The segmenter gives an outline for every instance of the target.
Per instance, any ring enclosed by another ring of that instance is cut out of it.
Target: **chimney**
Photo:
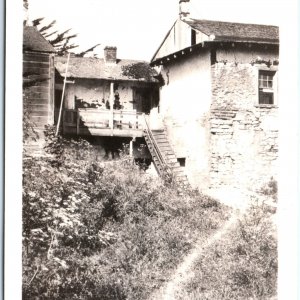
[[[179,3],[179,16],[181,20],[187,18],[189,18],[190,12],[190,0],[180,0]]]
[[[114,64],[116,64],[117,60],[117,47],[110,46],[106,46],[104,49],[104,57],[105,63]]]

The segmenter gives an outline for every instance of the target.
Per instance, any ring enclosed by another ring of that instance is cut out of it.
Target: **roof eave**
[[[54,54],[58,52],[55,51],[48,51],[42,50],[28,49],[23,48],[23,52],[30,52],[39,53]]]
[[[67,78],[76,79],[93,80],[110,81],[116,81],[121,82],[119,81],[126,82],[135,82],[152,83],[158,83],[159,81],[155,79],[151,81],[142,79],[135,79],[127,78],[129,79],[121,78],[108,78],[92,77],[88,77],[72,76],[70,73],[69,75],[68,73]],[[65,77],[65,73],[64,72],[60,72],[56,67],[56,69],[58,73],[61,77]]]
[[[279,46],[279,39],[278,41],[268,40],[263,41],[243,40],[245,41],[239,40],[214,40],[212,41],[205,41],[189,47],[180,50],[163,57],[159,58],[155,60],[151,61],[150,65],[153,67],[156,66],[161,65],[165,62],[170,62],[170,61],[179,57],[185,56],[194,52],[199,49],[216,47],[216,46],[220,45],[220,46],[229,44],[234,45],[242,44],[247,45],[271,45],[280,47]]]

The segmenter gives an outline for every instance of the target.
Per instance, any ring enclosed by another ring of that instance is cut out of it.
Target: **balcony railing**
[[[91,108],[84,109],[65,109],[63,116],[63,132],[66,134],[89,135],[96,135],[103,136],[101,135],[128,136],[142,136],[145,125],[144,122],[143,114],[135,111],[121,110],[103,110]]]

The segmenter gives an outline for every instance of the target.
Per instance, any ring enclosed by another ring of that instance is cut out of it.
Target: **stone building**
[[[184,166],[186,174],[191,184],[202,189],[231,186],[241,188],[257,187],[277,176],[278,140],[278,101],[277,93],[278,81],[279,29],[275,26],[223,22],[193,19],[189,17],[189,0],[179,0],[180,8],[179,17],[169,31],[151,60],[151,65],[157,69],[164,82],[160,90],[159,112],[163,120],[168,137],[177,158]]]

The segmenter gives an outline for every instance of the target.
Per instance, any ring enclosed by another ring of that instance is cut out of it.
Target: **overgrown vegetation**
[[[158,75],[153,70],[148,63],[143,62],[140,62],[125,66],[122,66],[122,72],[124,76],[127,76],[134,79],[143,79],[147,81],[149,81],[153,80],[155,75]]]
[[[252,206],[231,232],[211,247],[197,263],[193,271],[195,272],[194,277],[177,296],[177,299],[217,299],[228,300],[235,299],[239,300],[250,299],[265,300],[276,296],[277,288],[277,242],[275,230],[271,218],[272,214],[269,213],[268,207],[263,204]]]
[[[227,216],[224,207],[214,200],[195,192],[179,196],[172,183],[150,178],[124,154],[120,160],[97,164],[89,159],[89,145],[84,141],[67,141],[61,137],[55,137],[51,128],[46,132],[47,144],[46,150],[51,156],[37,158],[25,157],[23,169],[23,299],[147,299],[153,290],[162,285],[170,276],[173,270],[200,235],[207,236],[222,225]]]
[[[277,182],[272,176],[269,181],[257,192],[261,193],[263,195],[268,196],[275,202],[277,202],[278,187],[278,183]]]

